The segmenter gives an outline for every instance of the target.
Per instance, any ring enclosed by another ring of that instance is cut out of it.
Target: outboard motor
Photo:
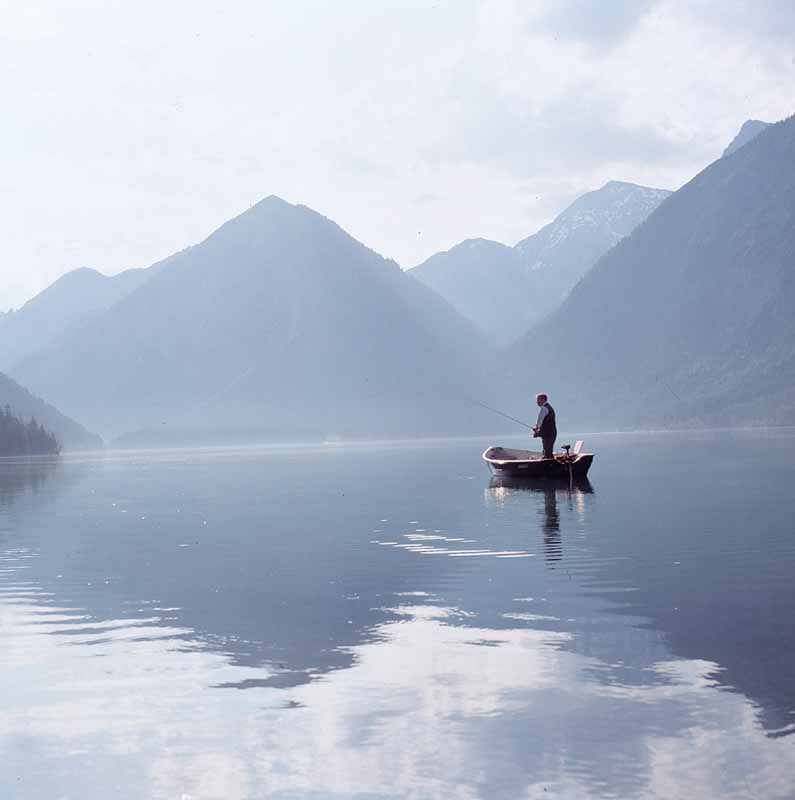
[[[573,459],[570,453],[571,445],[566,444],[561,447],[565,451],[564,462],[568,465],[569,479],[569,490],[571,491],[573,487],[573,482],[572,463]]]

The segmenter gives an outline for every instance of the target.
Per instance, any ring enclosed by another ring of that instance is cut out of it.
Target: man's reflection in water
[[[555,487],[545,487],[543,491],[544,495],[542,528],[544,540],[545,560],[551,564],[562,559],[562,541],[560,531],[560,520]]]
[[[538,510],[542,517],[540,526],[543,534],[543,542],[546,562],[552,568],[563,556],[563,547],[560,526],[560,513],[558,503],[558,492],[568,500],[570,511],[574,506],[581,514],[584,510],[584,495],[593,494],[593,487],[587,479],[578,480],[570,489],[568,482],[560,482],[549,480],[526,480],[492,477],[486,494],[487,502],[503,509],[508,502],[519,502],[524,493],[543,494],[543,505],[539,505]]]

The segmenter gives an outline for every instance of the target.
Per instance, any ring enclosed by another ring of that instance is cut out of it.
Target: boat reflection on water
[[[514,490],[518,492],[534,492],[539,493],[558,492],[575,495],[578,493],[583,494],[594,494],[593,486],[588,478],[574,479],[570,488],[568,478],[558,479],[526,479],[510,477],[500,477],[492,476],[489,482],[489,490],[499,489]]]
[[[546,562],[552,566],[562,558],[563,553],[560,522],[559,495],[570,511],[575,511],[580,515],[585,514],[585,496],[594,494],[593,486],[587,478],[581,478],[570,483],[567,479],[562,480],[491,477],[487,491],[487,503],[502,508],[515,501],[520,502],[527,493],[543,496],[543,503],[538,509],[540,516]]]

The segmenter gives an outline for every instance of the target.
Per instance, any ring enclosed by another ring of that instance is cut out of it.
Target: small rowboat
[[[488,464],[492,474],[498,477],[508,477],[534,479],[541,478],[552,479],[585,478],[593,460],[594,454],[581,452],[583,441],[577,441],[573,449],[564,445],[564,453],[555,453],[553,458],[545,459],[542,453],[524,450],[493,446],[484,451],[482,458]]]

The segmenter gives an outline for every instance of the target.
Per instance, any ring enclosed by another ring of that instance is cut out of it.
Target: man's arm
[[[548,414],[548,409],[544,406],[540,406],[539,412],[536,425],[533,430],[536,434],[538,432],[544,420]]]

